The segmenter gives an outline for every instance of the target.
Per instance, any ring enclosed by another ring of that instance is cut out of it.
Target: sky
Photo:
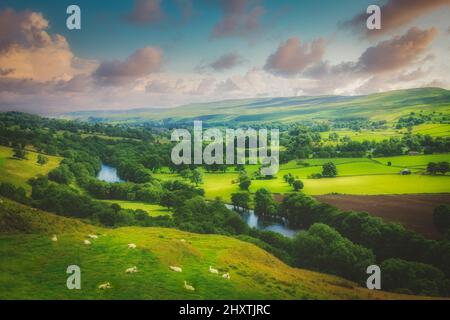
[[[431,86],[450,89],[450,19],[450,0],[344,0],[340,1],[310,0],[299,1],[277,0],[117,0],[107,1],[67,0],[3,0],[0,4],[0,111],[16,110],[42,114],[55,114],[78,110],[98,110],[170,107],[193,103],[231,99],[317,95],[358,95],[400,89]],[[366,8],[373,3],[381,7],[381,30],[368,30]],[[81,30],[69,30],[66,25],[67,6],[77,4],[81,11]]]

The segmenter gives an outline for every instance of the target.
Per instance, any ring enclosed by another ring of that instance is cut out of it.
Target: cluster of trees
[[[23,204],[29,204],[29,200],[26,195],[26,190],[22,187],[17,187],[10,183],[5,182],[1,182],[0,185],[0,196],[2,196],[10,199]]]
[[[180,176],[184,179],[186,179],[197,186],[202,183],[203,183],[203,175],[199,169],[197,168],[191,170],[190,168],[187,168],[180,171]]]
[[[293,187],[294,191],[298,192],[304,188],[304,184],[301,180],[297,179],[290,173],[287,174],[283,176],[283,178],[286,183]]]
[[[433,162],[429,162],[427,166],[427,171],[428,173],[433,175],[439,173],[443,174],[444,175],[448,172],[450,171],[450,166],[448,162],[441,162],[437,163]]]
[[[325,224],[334,229],[352,242],[372,251],[378,264],[388,259],[399,259],[421,263],[440,270],[446,277],[450,279],[450,239],[445,239],[438,241],[426,239],[422,236],[397,224],[383,222],[380,218],[374,217],[364,212],[344,212],[329,205],[320,203],[310,197],[300,193],[286,195],[274,215],[286,219],[292,228],[307,229],[317,223]],[[438,216],[439,224],[443,230],[448,230],[449,220],[449,208],[441,205],[436,211],[435,216]],[[417,287],[405,287],[416,293],[425,294],[427,290],[417,291]],[[330,268],[327,272],[349,277],[337,269],[331,272]],[[265,198],[274,201],[267,192],[263,192]],[[440,294],[447,294],[444,289]],[[294,249],[293,256],[297,253]],[[257,201],[255,196],[255,208]],[[331,262],[329,268],[334,265]],[[321,267],[321,263],[316,265]]]
[[[339,138],[338,134],[330,134],[329,139],[336,142],[336,145],[324,144],[320,134],[306,126],[294,125],[287,131],[282,133],[280,139],[280,144],[286,147],[286,151],[280,152],[280,162],[285,163],[291,160],[297,159],[318,158],[334,158],[339,157],[392,156],[405,154],[408,151],[424,152],[426,154],[445,152],[450,152],[450,137],[432,137],[428,135],[412,134],[407,134],[402,137],[395,137],[381,141],[353,141],[348,137]],[[383,126],[383,123],[373,125]],[[348,128],[348,123],[344,127]]]

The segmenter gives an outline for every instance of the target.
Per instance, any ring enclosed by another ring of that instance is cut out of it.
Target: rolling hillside
[[[132,122],[159,121],[163,120],[167,122],[188,121],[195,119],[207,120],[209,124],[228,122],[226,123],[244,124],[260,122],[292,122],[306,120],[330,120],[342,118],[364,118],[372,120],[383,120],[392,121],[413,111],[418,112],[441,112],[448,114],[450,110],[450,91],[438,88],[421,88],[415,89],[393,91],[362,96],[314,96],[233,100],[185,105],[176,108],[140,109],[130,110],[73,112],[63,115],[63,118],[83,120],[92,120],[106,122]]]
[[[30,208],[5,199],[0,198],[0,299],[229,299],[411,299],[416,297],[383,292],[369,291],[341,278],[289,267],[268,253],[252,244],[225,236],[192,234],[172,229],[130,227],[114,229],[106,229],[87,225],[77,220],[65,218]],[[66,267],[75,264],[81,267],[82,290],[67,290],[66,285]],[[208,272],[209,265],[231,274],[231,280],[226,280]],[[82,242],[91,233],[99,234],[99,238],[87,246]],[[186,291],[183,287],[184,280],[195,287],[195,292]],[[98,285],[110,281],[112,289],[98,290]],[[126,274],[124,270],[137,265],[139,272],[134,274]],[[169,270],[170,265],[183,267],[183,272],[176,273]],[[137,249],[127,249],[128,243],[136,243]],[[52,233],[58,236],[58,242],[51,241]]]

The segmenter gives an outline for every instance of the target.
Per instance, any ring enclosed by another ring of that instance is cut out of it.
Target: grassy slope
[[[21,160],[13,158],[13,152],[11,148],[0,146],[0,182],[9,182],[15,185],[23,187],[28,191],[31,187],[26,183],[29,179],[40,174],[45,175],[51,170],[55,168],[59,165],[62,158],[50,156],[45,156],[49,159],[48,163],[42,166],[37,163],[37,157],[38,153],[32,152],[28,152],[27,159],[25,160]]]
[[[139,209],[145,211],[151,216],[155,217],[158,216],[171,215],[171,211],[159,205],[155,204],[150,204],[136,201],[132,201],[110,200],[102,200],[102,202],[111,203],[115,203],[119,205],[124,209],[138,210]]]
[[[330,120],[344,117],[363,117],[375,120],[384,120],[393,121],[404,115],[408,114],[412,111],[416,112],[423,111],[427,113],[434,111],[438,112],[449,113],[450,107],[450,91],[438,88],[422,88],[418,89],[402,90],[353,97],[331,96],[252,99],[221,101],[217,102],[194,104],[168,109],[145,109],[123,112],[117,111],[108,113],[102,112],[75,112],[65,116],[71,119],[87,119],[92,116],[101,117],[104,121],[123,122],[167,119],[190,120],[194,118],[208,120],[209,124],[231,121],[246,124],[253,122],[270,122],[274,121],[291,122],[302,120]]]
[[[113,230],[86,225],[76,220],[64,218],[20,205],[5,199],[0,200],[0,299],[407,299],[415,297],[390,293],[369,291],[341,278],[289,267],[271,255],[254,245],[225,236],[192,234],[172,229],[128,227]],[[80,265],[82,277],[82,289],[70,291],[66,287],[66,267],[73,264]],[[225,280],[208,272],[209,265],[231,274],[231,280]],[[87,234],[96,232],[100,237],[90,247],[82,244]],[[182,286],[185,279],[196,288],[195,292],[187,292]],[[107,281],[111,283],[112,289],[103,291],[96,289],[98,285]],[[168,268],[171,264],[183,267],[183,273],[173,273]],[[126,274],[125,269],[136,265],[140,271],[135,274]],[[127,249],[127,243],[137,243],[137,250]],[[58,242],[52,242],[49,237],[54,233],[58,235]],[[23,228],[22,224],[28,224],[27,229]]]

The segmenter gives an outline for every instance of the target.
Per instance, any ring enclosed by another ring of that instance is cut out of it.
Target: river
[[[121,180],[117,174],[117,169],[113,167],[103,164],[101,165],[101,169],[97,176],[97,177],[99,180],[111,183],[118,182],[123,182],[123,180]]]
[[[248,211],[243,213],[239,212],[242,219],[246,222],[249,227],[257,229],[262,230],[272,231],[283,235],[290,238],[294,237],[298,231],[290,228],[286,226],[284,222],[264,222],[255,214],[253,210]],[[117,169],[108,165],[102,164],[101,169],[97,177],[100,180],[112,183],[117,182],[123,182],[117,174]],[[226,204],[227,209],[233,210],[233,205]]]
[[[249,210],[243,213],[242,212],[238,212],[243,220],[246,222],[249,227],[254,228],[261,230],[272,231],[283,235],[290,238],[296,237],[295,236],[299,230],[295,230],[288,227],[286,225],[284,222],[262,221],[254,212],[253,210]],[[231,210],[233,210],[233,206],[226,203],[226,207]]]

